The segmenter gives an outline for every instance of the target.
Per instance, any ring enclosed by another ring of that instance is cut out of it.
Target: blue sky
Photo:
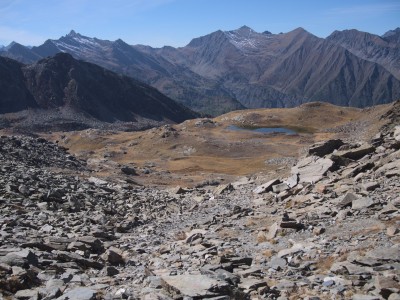
[[[381,35],[385,32],[400,26],[400,0],[293,0],[280,0],[276,1],[264,0],[0,0],[0,45],[7,45],[13,40],[26,45],[39,45],[49,38],[56,39],[66,34],[72,29],[86,36],[112,40],[120,38],[131,44],[142,44],[158,47],[166,45],[177,46],[184,46],[193,38],[208,34],[219,29],[232,30],[246,25],[260,32],[267,30],[273,33],[288,32],[300,26],[320,37],[325,37],[335,30],[356,29]]]

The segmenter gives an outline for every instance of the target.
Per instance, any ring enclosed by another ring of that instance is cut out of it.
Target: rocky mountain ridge
[[[132,178],[138,175],[121,165],[117,166],[125,180],[100,179],[81,161],[61,147],[42,138],[3,135],[0,139],[0,243],[0,287],[3,298],[20,299],[228,299],[398,299],[400,295],[400,234],[399,230],[400,214],[400,148],[399,101],[381,117],[387,120],[386,126],[369,141],[356,141],[359,136],[352,137],[350,141],[334,139],[311,146],[286,175],[275,174],[267,177],[248,176],[224,185],[167,189],[136,186]]]
[[[29,49],[16,43],[7,51],[1,51],[0,55],[12,57],[23,62],[32,62],[59,52],[67,52],[77,58],[97,64],[116,72],[142,80],[155,87],[168,96],[195,110],[208,113],[219,114],[236,109],[266,107],[290,107],[311,101],[326,101],[334,104],[361,107],[391,102],[400,98],[399,77],[399,50],[398,31],[395,30],[381,37],[356,30],[337,32],[325,39],[319,38],[300,28],[287,33],[275,34],[268,32],[258,33],[248,27],[244,26],[236,30],[228,31],[217,31],[205,36],[193,39],[187,46],[179,48],[165,47],[158,49],[140,45],[132,46],[119,39],[113,42],[84,36],[73,31],[57,40],[47,40],[43,45]]]
[[[32,129],[32,125],[52,127],[66,125],[75,128],[96,127],[97,123],[103,126],[119,123],[131,123],[132,127],[142,128],[170,122],[180,122],[198,115],[162,94],[152,87],[128,77],[113,73],[96,65],[76,60],[70,54],[60,53],[52,57],[44,59],[30,65],[23,65],[10,59],[0,58],[0,71],[2,75],[0,86],[1,95],[0,102],[0,114],[18,113],[24,110],[30,110],[27,118],[23,117],[16,124],[12,124],[8,126],[24,126]],[[1,115],[4,121],[11,120],[5,115]],[[52,120],[41,120],[41,118],[48,118]],[[31,121],[38,124],[30,124]]]

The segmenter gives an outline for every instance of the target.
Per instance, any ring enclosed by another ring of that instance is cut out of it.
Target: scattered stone
[[[387,229],[386,234],[387,232],[387,235],[392,237],[393,236],[394,236],[399,233],[399,228],[394,226],[389,226]]]
[[[346,150],[338,151],[334,152],[334,156],[341,157],[353,160],[358,160],[365,156],[366,155],[374,152],[375,151],[375,147],[371,145],[367,144],[364,144],[360,146],[359,147]]]
[[[138,175],[135,169],[131,167],[127,166],[123,166],[121,169],[122,172],[127,175]]]
[[[209,277],[204,275],[178,275],[174,276],[165,276],[161,277],[163,287],[173,296],[184,297],[190,297],[194,299],[198,299],[215,297],[223,295],[229,295],[231,288],[227,282],[222,281],[215,279]]]
[[[340,148],[344,143],[342,140],[338,139],[333,139],[335,140],[330,140],[316,144],[310,147],[308,153],[309,155],[313,155],[317,156],[322,157],[333,152],[335,150]]]
[[[292,168],[292,174],[298,174],[300,183],[315,183],[322,179],[327,173],[330,170],[334,167],[334,163],[331,159],[325,158],[320,158],[316,156],[310,156],[298,162],[298,164]]]
[[[272,186],[280,183],[281,181],[278,179],[274,179],[270,181],[259,186],[253,190],[253,193],[258,194],[266,193],[267,192],[272,191]]]
[[[352,202],[352,208],[353,210],[357,210],[370,207],[374,205],[374,201],[370,198],[368,197],[365,197],[357,199],[353,201]]]
[[[216,195],[220,195],[231,191],[235,189],[233,188],[232,184],[228,183],[228,184],[221,185],[215,188],[214,193]]]
[[[280,225],[278,223],[274,223],[269,229],[269,231],[267,235],[266,236],[267,240],[271,240],[276,237],[277,234],[280,228]]]
[[[322,234],[327,230],[323,227],[316,227],[313,229],[313,233],[316,235],[320,235]]]
[[[20,290],[13,296],[17,299],[26,300],[28,299],[31,300],[35,299],[39,299],[39,294],[37,290],[32,290],[29,289],[25,290]]]
[[[78,287],[66,292],[61,296],[56,299],[59,300],[68,300],[72,299],[77,300],[96,300],[97,294],[98,293],[94,290],[89,288],[83,287]]]
[[[349,192],[347,192],[345,196],[343,198],[338,204],[338,207],[341,209],[345,208],[349,206],[352,206],[352,202],[358,199],[358,196],[353,193]]]
[[[125,264],[125,261],[123,256],[123,252],[119,249],[115,247],[110,247],[103,255],[103,259],[107,262],[113,265],[121,265]]]
[[[362,188],[367,191],[372,191],[381,186],[380,185],[378,182],[367,182],[369,183],[362,184]]]
[[[277,184],[272,186],[273,192],[278,193],[280,193],[289,189],[289,186],[285,183],[279,183],[281,184]],[[295,176],[297,177],[296,174]]]

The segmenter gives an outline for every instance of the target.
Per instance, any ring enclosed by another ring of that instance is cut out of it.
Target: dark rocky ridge
[[[327,40],[343,47],[360,58],[377,63],[381,65],[390,72],[398,79],[400,78],[400,32],[398,29],[389,34],[389,32],[381,37],[370,33],[353,30],[336,31],[326,38]]]
[[[394,30],[382,37],[355,30],[336,32],[326,39],[318,38],[301,28],[283,34],[257,33],[247,26],[231,31],[217,31],[208,35],[194,39],[186,46],[181,48],[165,47],[158,49],[140,45],[132,46],[120,40],[114,42],[86,37],[73,31],[69,34],[57,40],[48,40],[42,46],[24,49],[30,53],[23,56],[16,46],[8,51],[0,51],[0,55],[10,56],[23,61],[34,61],[39,57],[43,57],[60,52],[67,52],[77,58],[92,62],[116,72],[140,79],[157,88],[170,97],[195,110],[208,113],[217,114],[246,107],[252,108],[265,107],[290,107],[311,101],[326,101],[334,104],[361,107],[391,102],[400,98],[399,70],[400,63],[398,30]]]
[[[196,114],[162,94],[154,88],[126,76],[119,75],[93,64],[76,60],[69,54],[60,53],[52,57],[41,60],[34,64],[28,65],[23,65],[12,60],[0,57],[0,71],[2,75],[0,105],[0,113],[15,113],[23,110],[30,109],[28,116],[32,121],[36,117],[36,123],[40,124],[40,119],[43,114],[54,115],[55,120],[49,120],[48,125],[51,126],[51,122],[56,123],[61,120],[67,123],[82,123],[92,127],[93,122],[102,123],[116,123],[131,122],[138,127],[171,122],[181,122],[189,118],[195,118]]]

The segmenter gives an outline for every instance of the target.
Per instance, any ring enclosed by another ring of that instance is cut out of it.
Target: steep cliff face
[[[34,99],[29,90],[27,89],[24,76],[22,69],[23,65],[20,63],[11,59],[0,57],[0,114],[19,111],[23,109],[38,107]]]

